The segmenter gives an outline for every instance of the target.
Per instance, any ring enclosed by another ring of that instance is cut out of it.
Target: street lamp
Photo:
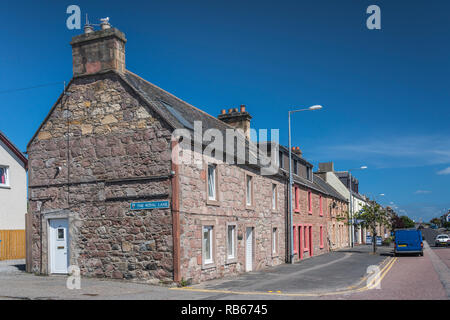
[[[294,246],[293,235],[293,223],[292,200],[292,188],[293,184],[292,169],[292,158],[291,135],[291,114],[304,111],[311,111],[323,109],[321,105],[314,105],[305,109],[301,109],[290,111],[288,111],[288,119],[289,125],[288,123],[289,137],[289,204],[290,226],[290,261],[293,265],[294,261],[294,254],[293,250]]]
[[[350,195],[350,218],[351,224],[350,229],[351,235],[350,240],[351,238],[351,246],[353,249],[354,245],[354,229],[353,216],[353,212],[352,187],[352,178],[351,171],[362,170],[367,169],[367,166],[361,166],[361,167],[348,170],[349,174],[349,183],[350,189],[349,187]]]

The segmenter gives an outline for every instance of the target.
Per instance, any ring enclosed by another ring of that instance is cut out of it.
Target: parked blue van
[[[404,253],[405,254],[410,254],[415,253],[423,257],[423,241],[422,234],[421,230],[415,229],[396,229],[394,233],[394,256]]]

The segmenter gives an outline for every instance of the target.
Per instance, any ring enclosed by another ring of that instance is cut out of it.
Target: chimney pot
[[[223,122],[231,126],[241,130],[245,133],[246,138],[250,140],[250,125],[251,115],[247,112],[245,112],[245,105],[241,105],[241,112],[238,112],[238,108],[232,108],[228,109],[228,114],[225,109],[221,109],[221,114],[219,114],[217,118]]]
[[[94,32],[94,29],[92,25],[88,24],[87,23],[84,27],[84,33],[87,34]]]
[[[221,114],[226,114],[226,110],[224,109],[222,109],[221,112]]]

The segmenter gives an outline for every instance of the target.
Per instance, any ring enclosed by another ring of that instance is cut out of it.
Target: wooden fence
[[[25,230],[0,230],[0,260],[25,259],[26,257],[26,245]]]

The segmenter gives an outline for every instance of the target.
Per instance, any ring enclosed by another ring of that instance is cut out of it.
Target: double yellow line
[[[397,260],[399,258],[392,258],[381,268],[382,269],[373,276],[373,280],[367,282],[364,286],[360,287],[361,283],[367,279],[369,275],[364,276],[356,285],[350,287],[346,290],[327,292],[303,293],[284,293],[280,291],[266,291],[268,292],[260,291],[240,291],[226,290],[204,289],[188,287],[176,288],[169,288],[172,290],[176,290],[196,292],[209,293],[225,294],[248,295],[261,295],[294,296],[316,297],[334,295],[347,294],[366,291],[377,287],[378,286]]]

